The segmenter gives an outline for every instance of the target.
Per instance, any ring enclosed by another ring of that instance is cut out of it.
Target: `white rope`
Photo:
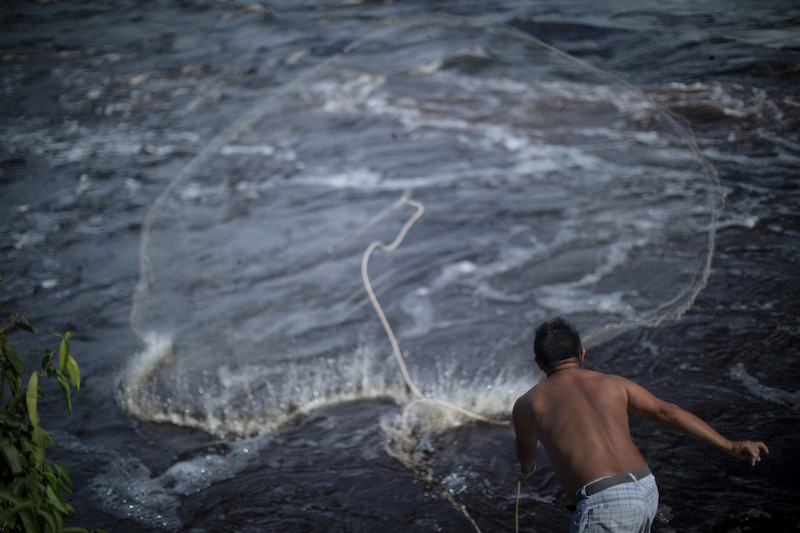
[[[408,191],[401,197],[400,202],[416,208],[415,212],[405,223],[392,243],[388,245],[379,241],[374,241],[368,246],[363,255],[361,265],[362,280],[370,300],[379,318],[388,337],[405,382],[411,391],[418,398],[405,407],[402,418],[404,427],[409,412],[412,407],[421,403],[435,403],[452,409],[471,418],[484,422],[505,425],[510,425],[506,422],[493,420],[446,401],[427,397],[420,391],[411,378],[406,365],[396,337],[371,285],[368,272],[368,262],[373,251],[377,248],[387,251],[393,251],[401,244],[410,229],[424,213],[424,205],[418,201],[410,200]]]
[[[378,247],[386,251],[392,251],[400,245],[410,228],[424,214],[424,206],[420,203],[409,199],[406,192],[400,201],[416,208],[415,213],[408,219],[395,239],[391,244],[387,245],[379,241],[372,242],[365,251],[362,258],[361,269],[362,280],[370,300],[385,330],[390,342],[402,374],[406,383],[414,395],[421,399],[426,399],[425,395],[415,386],[409,375],[396,338],[388,321],[378,301],[370,282],[368,272],[368,263],[370,255]]]

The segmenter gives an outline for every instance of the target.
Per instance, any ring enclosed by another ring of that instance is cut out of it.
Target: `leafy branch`
[[[83,528],[64,528],[62,516],[75,511],[65,500],[63,493],[72,494],[70,475],[66,468],[45,458],[46,448],[54,443],[40,423],[38,403],[43,397],[39,380],[55,377],[61,388],[68,412],[72,412],[71,389],[80,390],[80,371],[77,363],[71,355],[69,341],[75,337],[70,331],[58,336],[61,340],[57,356],[46,348],[28,351],[44,353],[40,371],[33,371],[27,381],[27,387],[22,386],[25,363],[17,351],[8,344],[8,332],[15,327],[36,335],[36,329],[20,312],[11,316],[7,324],[0,329],[0,399],[4,403],[0,413],[0,454],[5,464],[0,470],[0,531],[53,532],[85,532]]]

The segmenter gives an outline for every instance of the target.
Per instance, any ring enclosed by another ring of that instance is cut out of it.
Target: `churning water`
[[[796,384],[797,290],[797,95],[788,79],[797,68],[797,34],[779,11],[745,12],[663,5],[562,6],[546,3],[445,4],[436,15],[412,4],[164,4],[145,9],[123,2],[78,7],[70,4],[6,6],[2,202],[9,221],[3,228],[4,301],[57,330],[74,327],[80,339],[75,349],[87,377],[72,420],[55,431],[58,452],[74,473],[79,521],[116,530],[491,531],[513,528],[515,493],[510,407],[538,378],[530,351],[532,327],[555,314],[569,317],[584,333],[588,366],[632,377],[661,396],[695,411],[731,437],[766,439],[774,454],[754,472],[668,431],[635,422],[632,429],[663,489],[656,530],[732,530],[757,524],[788,528],[800,514],[785,494],[798,465],[788,448],[798,421]],[[539,474],[522,489],[520,523],[537,531],[565,530],[564,498],[543,456]],[[777,351],[787,356],[769,370],[760,361]],[[772,26],[753,26],[765,15]]]

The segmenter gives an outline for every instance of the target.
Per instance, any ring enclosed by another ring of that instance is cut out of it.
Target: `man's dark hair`
[[[579,358],[582,346],[579,333],[573,325],[565,319],[557,317],[540,325],[535,331],[533,347],[535,355],[545,367],[552,368],[562,361],[572,358]]]

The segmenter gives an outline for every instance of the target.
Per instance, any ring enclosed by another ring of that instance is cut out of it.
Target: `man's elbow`
[[[675,404],[665,402],[657,409],[657,420],[666,425],[673,427],[678,426],[682,416],[685,412],[684,410]]]

